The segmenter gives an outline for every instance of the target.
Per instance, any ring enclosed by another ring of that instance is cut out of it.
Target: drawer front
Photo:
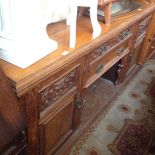
[[[151,20],[151,16],[152,15],[148,16],[142,19],[138,24],[138,28],[137,33],[136,42],[139,42],[140,39],[141,41],[143,37],[143,40],[147,31],[148,26]]]
[[[50,106],[55,102],[62,99],[63,97],[74,89],[78,87],[78,77],[80,73],[79,72],[79,65],[77,65],[77,66],[73,68],[66,72],[64,70],[60,71],[51,77],[47,79],[47,80],[38,87],[38,92],[40,101],[39,105],[39,109],[40,113],[42,112]],[[55,80],[56,78],[56,82]]]
[[[99,59],[108,52],[114,48],[121,43],[122,43],[131,37],[132,33],[132,27],[133,26],[129,27],[124,30],[118,34],[116,35],[112,38],[105,42],[99,47],[93,50],[90,54],[89,64],[91,65],[92,64]]]
[[[128,47],[128,42],[125,42],[124,44],[118,47],[104,55],[102,58],[97,61],[92,65],[89,66],[87,78],[85,87],[87,87],[91,84],[97,79],[110,68],[118,61],[129,52]]]

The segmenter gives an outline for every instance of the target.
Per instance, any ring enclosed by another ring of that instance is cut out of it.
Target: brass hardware
[[[107,42],[105,43],[104,44],[101,48],[103,52],[108,50],[110,47],[109,43]]]
[[[83,102],[79,94],[77,94],[76,97],[75,103],[77,108],[80,109],[82,107],[83,103]]]
[[[128,29],[120,33],[119,38],[120,40],[124,40],[128,35],[129,37],[130,31],[130,29]]]
[[[118,75],[122,70],[120,67],[117,71]]]
[[[104,66],[103,64],[99,64],[96,68],[96,73],[99,73],[103,70]]]
[[[124,47],[122,47],[117,50],[117,55],[120,56],[124,51],[125,50]]]
[[[155,49],[155,46],[151,46],[151,49]]]
[[[123,68],[125,66],[123,64],[119,64],[118,66],[119,68]]]
[[[102,45],[103,46],[99,48],[99,54],[100,56],[106,51],[110,48],[110,46],[108,42],[106,42]]]
[[[97,51],[99,52],[99,56],[101,56],[103,54],[103,50],[101,48]]]
[[[132,58],[132,55],[131,52],[128,58],[128,62],[130,63]]]

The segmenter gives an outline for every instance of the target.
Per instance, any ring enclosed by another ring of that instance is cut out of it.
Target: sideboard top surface
[[[24,93],[28,90],[32,88],[37,82],[41,81],[45,78],[50,74],[53,73],[59,69],[77,59],[78,59],[88,53],[91,49],[96,47],[103,42],[116,33],[120,31],[130,25],[134,23],[141,18],[154,10],[154,5],[150,4],[146,5],[144,5],[141,10],[142,11],[137,10],[122,17],[118,20],[112,22],[110,26],[106,26],[103,22],[99,22],[102,28],[102,34],[97,38],[93,40],[92,37],[92,29],[89,17],[78,17],[77,26],[77,34],[76,47],[73,49],[69,48],[69,28],[70,27],[66,26],[65,21],[62,21],[58,23],[50,24],[47,27],[48,36],[58,42],[58,49],[25,69],[22,69],[2,60],[0,60],[0,64],[2,68],[7,76],[11,81],[15,88],[18,95],[19,96]]]

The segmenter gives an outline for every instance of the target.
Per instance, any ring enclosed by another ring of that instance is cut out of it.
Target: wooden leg
[[[105,6],[104,11],[105,19],[105,23],[106,25],[110,25],[111,15],[111,7],[112,3],[109,3]]]

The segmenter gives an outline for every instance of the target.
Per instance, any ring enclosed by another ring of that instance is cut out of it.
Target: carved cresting
[[[117,45],[115,44],[117,44],[124,40],[130,36],[132,32],[132,27],[129,27],[117,35],[107,41],[108,42],[103,43],[103,44],[100,48],[96,48],[95,50],[91,52],[90,60],[90,64],[91,63],[99,57],[106,53],[106,52],[110,50],[114,47]]]
[[[79,68],[77,68],[73,70],[59,80],[54,83],[48,87],[46,88],[40,93],[42,102],[41,103],[40,108],[40,112],[42,111],[52,104],[62,96],[66,93],[72,88],[76,86],[78,71],[79,73]]]

